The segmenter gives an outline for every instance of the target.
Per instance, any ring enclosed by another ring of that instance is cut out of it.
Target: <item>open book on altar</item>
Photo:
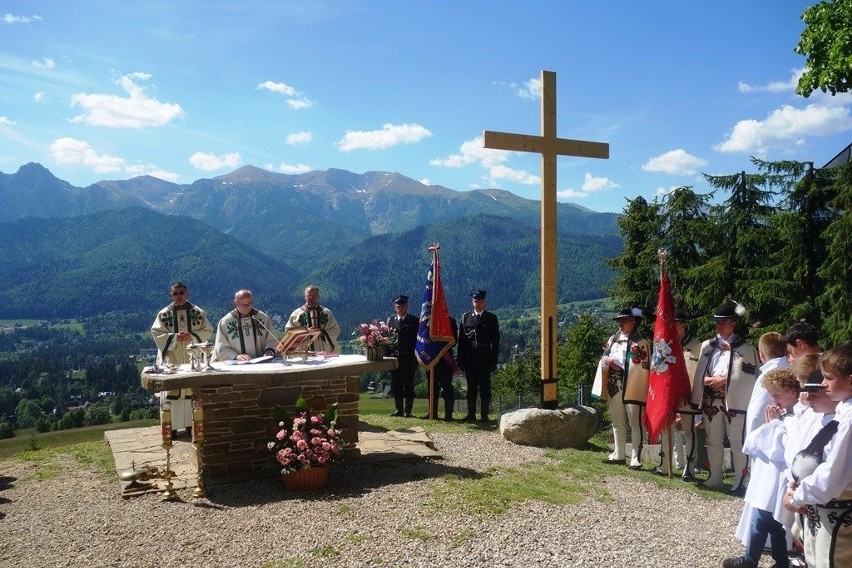
[[[276,347],[276,351],[284,355],[293,352],[307,352],[309,345],[322,334],[322,330],[310,330],[304,327],[291,328],[286,331]]]

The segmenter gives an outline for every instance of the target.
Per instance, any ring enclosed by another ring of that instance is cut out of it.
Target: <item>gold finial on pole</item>
[[[661,265],[664,265],[667,261],[670,255],[670,251],[666,248],[659,248],[657,251],[657,255]]]

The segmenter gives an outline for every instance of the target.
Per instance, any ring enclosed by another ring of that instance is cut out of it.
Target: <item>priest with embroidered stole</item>
[[[320,330],[322,334],[309,345],[310,351],[327,353],[338,352],[337,338],[340,332],[340,327],[330,309],[319,304],[320,292],[318,287],[313,284],[305,288],[304,294],[305,304],[293,311],[285,325],[285,333],[288,329],[301,327],[311,330]]]
[[[187,352],[187,346],[192,343],[206,343],[214,330],[203,310],[188,301],[189,292],[187,286],[181,282],[175,282],[170,287],[170,294],[173,300],[169,305],[159,311],[151,328],[151,332],[158,350],[157,357],[157,365],[170,364],[178,366],[189,362],[190,358]],[[171,405],[173,436],[179,428],[192,428],[191,389],[180,389],[173,391],[163,391],[160,396],[162,400],[169,400]]]
[[[262,356],[275,356],[278,339],[272,331],[271,318],[265,313],[253,307],[253,296],[251,291],[246,289],[236,292],[234,300],[235,309],[226,314],[218,323],[213,359],[218,361],[235,360],[247,361]]]

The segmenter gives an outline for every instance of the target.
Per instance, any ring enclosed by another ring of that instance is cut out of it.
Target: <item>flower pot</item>
[[[378,361],[383,359],[382,348],[375,346],[366,346],[366,356],[368,360],[373,361]]]
[[[294,472],[282,472],[281,477],[283,485],[289,490],[300,491],[315,490],[320,489],[325,486],[328,478],[329,471],[329,467],[313,467],[311,468],[301,469]]]

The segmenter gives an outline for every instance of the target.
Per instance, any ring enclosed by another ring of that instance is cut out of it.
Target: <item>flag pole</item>
[[[666,428],[667,435],[665,453],[666,451],[666,457],[668,476],[671,480],[673,477],[673,461],[672,457],[673,445],[673,436],[672,425],[670,422]],[[660,265],[660,280],[663,281],[665,270],[665,264],[667,261],[669,255],[669,251],[664,248],[660,248],[657,252]]]
[[[429,368],[429,386],[428,390],[429,394],[429,399],[428,420],[436,420],[437,397],[435,371],[434,366]],[[433,246],[429,247],[429,251],[432,253],[433,259],[433,275],[437,273],[438,265],[438,252],[440,248],[440,244],[436,242]],[[435,289],[433,286],[433,299],[432,297],[433,312],[434,314],[434,297]]]
[[[433,367],[429,369],[429,402],[428,419],[433,420],[437,420],[436,413],[437,404],[436,400],[437,398],[436,388],[435,369]]]

